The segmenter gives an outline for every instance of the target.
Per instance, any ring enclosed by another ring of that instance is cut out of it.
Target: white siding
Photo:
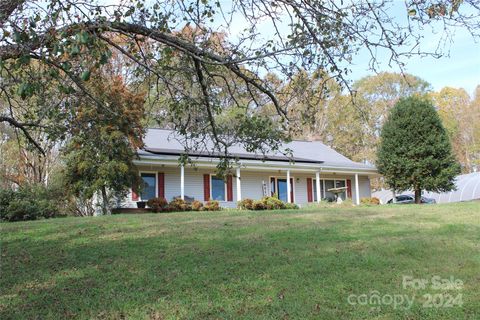
[[[259,199],[263,197],[263,182],[265,182],[268,187],[269,179],[269,175],[262,172],[248,172],[241,169],[241,180],[242,198],[244,199],[249,198],[254,200]]]
[[[359,176],[359,191],[360,199],[366,197],[371,197],[371,193],[370,180],[367,176]],[[355,183],[355,176],[353,176],[349,179],[351,179],[352,187],[352,196],[353,200],[354,200],[356,196]]]

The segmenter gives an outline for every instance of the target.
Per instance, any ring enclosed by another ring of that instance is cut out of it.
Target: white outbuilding
[[[424,192],[422,195],[426,197],[435,199],[437,203],[443,203],[467,201],[480,199],[480,172],[475,172],[457,176],[455,180],[456,190],[441,193],[433,192]],[[393,197],[391,190],[380,190],[372,194],[373,197],[379,198],[382,204],[384,204]],[[405,191],[396,195],[405,194],[412,194],[412,191]]]

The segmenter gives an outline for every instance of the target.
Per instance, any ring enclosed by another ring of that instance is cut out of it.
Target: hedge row
[[[291,203],[286,203],[280,200],[276,197],[264,197],[260,200],[244,199],[238,202],[237,207],[244,210],[272,210],[293,209],[299,209],[298,205]]]
[[[169,203],[165,198],[153,198],[147,201],[148,208],[153,212],[167,212],[190,211],[217,211],[221,209],[219,202],[214,200],[208,201],[204,204],[201,202],[196,200],[191,203],[189,203],[179,198],[175,198]],[[264,197],[259,200],[245,199],[238,202],[238,208],[245,210],[270,210],[293,209],[299,209],[298,205],[291,203],[286,203],[280,200],[276,197]]]
[[[0,220],[9,221],[17,221],[34,220],[61,216],[60,211],[59,204],[57,200],[58,196],[54,190],[49,189],[42,185],[23,186],[17,190],[5,189],[0,189]]]
[[[147,205],[152,212],[166,212],[189,211],[217,211],[221,209],[218,201],[213,201],[215,200],[208,201],[204,204],[201,202],[196,200],[191,203],[188,203],[184,200],[180,198],[176,198],[169,202],[165,199],[156,197],[158,198],[153,198],[147,201]]]

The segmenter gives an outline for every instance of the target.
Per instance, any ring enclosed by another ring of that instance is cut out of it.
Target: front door
[[[277,179],[277,182],[278,198],[286,203],[288,199],[287,193],[287,180],[285,179]]]
[[[278,198],[283,201],[286,202],[288,201],[287,184],[287,179],[283,178],[278,178],[272,177],[271,180],[271,195],[277,194]],[[293,178],[290,179],[291,197],[291,201],[294,202],[293,182]]]

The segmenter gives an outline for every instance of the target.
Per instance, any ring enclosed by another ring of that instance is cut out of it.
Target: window
[[[335,188],[342,188],[346,187],[346,181],[344,180],[335,180]],[[342,199],[342,200],[346,200],[346,191],[345,191],[341,193],[340,192],[339,197],[343,198]]]
[[[226,186],[225,182],[222,178],[214,176],[211,176],[211,199],[214,200],[222,201],[226,201]]]
[[[332,201],[335,199],[335,194],[332,192],[328,191],[329,189],[346,187],[346,180],[344,179],[337,180],[335,179],[321,179],[320,182],[320,191],[321,197],[329,200]],[[313,200],[317,202],[316,185],[316,179],[312,179],[313,189],[312,187],[313,193]],[[346,191],[341,193],[339,195],[344,201],[346,198]]]
[[[346,185],[345,180],[335,180],[335,188],[339,188],[346,187]]]
[[[334,188],[334,180],[324,180],[325,184],[325,198],[329,200],[329,201],[333,201],[335,198],[335,194],[327,190]]]
[[[140,195],[142,201],[147,201],[152,198],[156,197],[156,174],[154,173],[141,173],[141,177],[143,182],[143,186],[142,191]]]

